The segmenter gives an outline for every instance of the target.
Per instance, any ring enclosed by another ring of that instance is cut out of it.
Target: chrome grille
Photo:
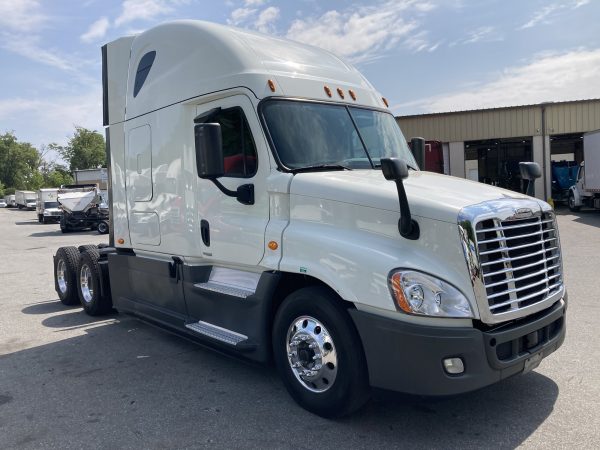
[[[550,212],[543,212],[527,218],[504,220],[493,218],[486,219],[477,223],[475,228],[480,267],[490,312],[493,315],[516,311],[543,301],[557,292],[562,288],[562,273],[560,249],[556,224],[554,214]]]

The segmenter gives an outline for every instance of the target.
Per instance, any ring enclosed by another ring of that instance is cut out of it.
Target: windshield
[[[44,202],[44,207],[45,209],[54,208],[58,208],[58,202],[50,201],[46,201],[48,202]]]
[[[381,157],[396,157],[403,160],[412,168],[417,168],[416,163],[402,134],[394,118],[390,113],[367,109],[328,104],[285,100],[270,100],[264,104],[263,114],[276,151],[282,164],[291,170],[309,167],[337,166],[353,169],[378,168]]]

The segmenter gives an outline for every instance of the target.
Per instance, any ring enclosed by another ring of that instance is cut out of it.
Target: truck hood
[[[422,171],[411,171],[404,183],[412,215],[456,224],[459,211],[464,207],[486,201],[506,198],[521,199],[530,198],[522,194],[461,178]],[[301,173],[295,175],[290,187],[290,194],[310,197],[399,212],[399,204],[396,183],[385,179],[380,170],[354,170],[348,171]]]

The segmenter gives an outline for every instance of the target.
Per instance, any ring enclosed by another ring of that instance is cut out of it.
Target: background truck
[[[575,184],[570,188],[568,204],[571,211],[579,211],[582,206],[585,206],[596,209],[600,209],[600,130],[592,132],[585,133],[583,137],[583,143],[584,161],[580,165]]]
[[[19,209],[23,209],[34,210],[36,207],[36,193],[32,191],[17,190],[15,193],[15,197],[16,205]]]
[[[115,310],[132,314],[221,351],[261,363],[274,362],[289,393],[303,407],[326,418],[348,414],[366,404],[372,386],[421,395],[448,395],[471,391],[534,368],[562,344],[565,334],[566,291],[563,281],[560,244],[554,212],[548,203],[522,194],[471,181],[420,170],[385,100],[355,68],[322,49],[252,32],[198,21],[177,21],[103,46],[103,108],[109,166],[110,233],[108,246],[59,247],[54,258],[55,289],[64,304],[81,304],[88,314],[99,315]]]
[[[109,214],[108,207],[96,185],[71,185],[61,187],[58,191],[58,195],[57,200],[62,211],[60,218],[60,228],[63,233],[80,230],[91,229],[97,229],[100,234],[104,234],[108,233],[109,223]]]
[[[51,222],[59,222],[63,212],[59,209],[59,205],[57,200],[58,188],[44,188],[37,191],[36,211],[38,218],[38,222],[45,224]]]
[[[6,194],[5,199],[7,206],[8,207],[16,207],[16,198],[15,194],[10,194],[12,195],[7,195]]]

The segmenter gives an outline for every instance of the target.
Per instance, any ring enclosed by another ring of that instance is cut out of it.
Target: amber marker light
[[[275,92],[276,88],[274,83],[273,80],[269,79],[268,81],[268,85],[271,91],[274,92]]]
[[[350,88],[349,93],[350,97],[354,100],[356,100],[356,96],[355,92],[351,89]]]
[[[278,243],[275,241],[270,241],[268,244],[268,248],[273,251],[277,250],[278,248]]]
[[[387,99],[384,97],[382,97],[383,102],[387,108],[388,106],[389,108],[389,105]]]
[[[329,96],[327,97],[332,97],[332,93],[330,88],[328,86],[324,86],[324,89],[325,93]]]
[[[411,313],[413,312],[406,298],[402,287],[401,280],[402,274],[398,272],[392,275],[390,280],[391,282],[391,289],[396,303],[400,309],[407,313]]]
[[[343,99],[344,99],[344,93],[342,89],[341,88],[337,88],[337,92],[339,96]]]
[[[124,244],[125,242],[126,241],[122,238],[119,238],[117,241],[118,244]]]

